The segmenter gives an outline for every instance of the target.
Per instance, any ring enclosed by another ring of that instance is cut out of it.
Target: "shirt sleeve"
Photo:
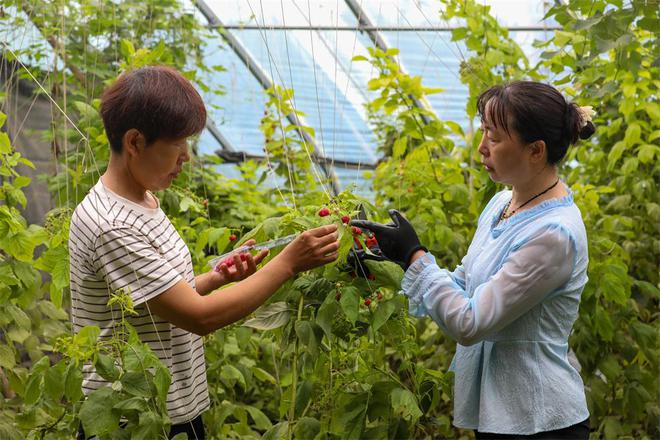
[[[157,296],[180,281],[182,277],[158,251],[148,241],[146,237],[127,227],[113,228],[101,233],[97,240],[93,258],[95,269],[106,281],[110,290],[114,292],[122,289],[131,295],[134,305],[139,305]]]
[[[486,282],[476,287],[471,297],[467,294],[464,283],[457,282],[455,275],[437,266],[432,255],[428,254],[416,261],[407,271],[402,282],[402,290],[409,299],[410,313],[415,316],[429,315],[451,336],[463,345],[472,345],[484,339],[490,334],[503,328],[538,304],[551,292],[565,284],[570,278],[574,265],[575,248],[570,233],[559,225],[549,225],[541,232],[527,241],[518,245],[508,256],[499,271]]]

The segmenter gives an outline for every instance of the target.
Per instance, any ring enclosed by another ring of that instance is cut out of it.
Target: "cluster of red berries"
[[[366,299],[365,297],[364,304],[367,307],[371,306],[372,300],[370,297],[367,297]],[[382,292],[378,291],[376,297],[379,301],[383,299],[383,296]]]
[[[218,267],[223,264],[227,266],[227,267],[231,267],[234,266],[235,262],[234,260],[234,256],[232,255],[233,256],[229,256],[220,262],[220,264],[216,267]],[[246,261],[247,257],[247,255],[243,253],[238,255],[240,256],[239,257],[242,262]]]
[[[330,209],[326,207],[322,207],[318,212],[319,217],[325,217],[330,215],[331,213]],[[350,222],[350,218],[348,215],[344,215],[340,218],[343,224],[347,224]]]

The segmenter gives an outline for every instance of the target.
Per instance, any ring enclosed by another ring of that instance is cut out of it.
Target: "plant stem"
[[[292,366],[292,377],[291,400],[289,412],[288,439],[291,439],[292,432],[292,428],[295,417],[296,398],[297,390],[298,368],[299,344],[299,340],[296,334],[296,339],[294,349],[294,356]],[[294,333],[296,323],[301,320],[304,303],[304,295],[301,294],[298,306],[297,320],[294,323]]]

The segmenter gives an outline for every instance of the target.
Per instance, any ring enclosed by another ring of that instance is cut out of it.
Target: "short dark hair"
[[[145,137],[148,145],[159,139],[173,139],[185,137],[200,133],[206,125],[206,111],[202,98],[190,82],[183,75],[173,68],[165,66],[148,66],[123,73],[102,94],[100,111],[108,139],[112,150],[118,153],[122,152],[122,138],[129,129],[138,129]]]
[[[478,97],[477,104],[478,113],[481,118],[496,127],[501,128],[510,135],[510,127],[514,130],[524,143],[531,143],[542,139],[546,145],[548,163],[557,165],[565,156],[569,145],[574,144],[580,139],[587,139],[596,131],[592,121],[584,121],[576,103],[569,103],[557,89],[550,85],[532,81],[515,81],[510,83],[489,88]]]

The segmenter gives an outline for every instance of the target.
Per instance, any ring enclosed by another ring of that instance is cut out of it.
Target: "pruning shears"
[[[363,247],[357,238],[354,238],[354,242],[352,247],[349,251],[347,258],[347,265],[345,268],[346,271],[352,271],[358,276],[368,279],[370,275],[370,271],[365,263],[366,260],[379,261],[388,260],[382,253],[377,243],[371,243],[371,245],[367,239],[367,245]],[[366,215],[363,206],[360,204],[356,219],[362,220],[366,220]]]

